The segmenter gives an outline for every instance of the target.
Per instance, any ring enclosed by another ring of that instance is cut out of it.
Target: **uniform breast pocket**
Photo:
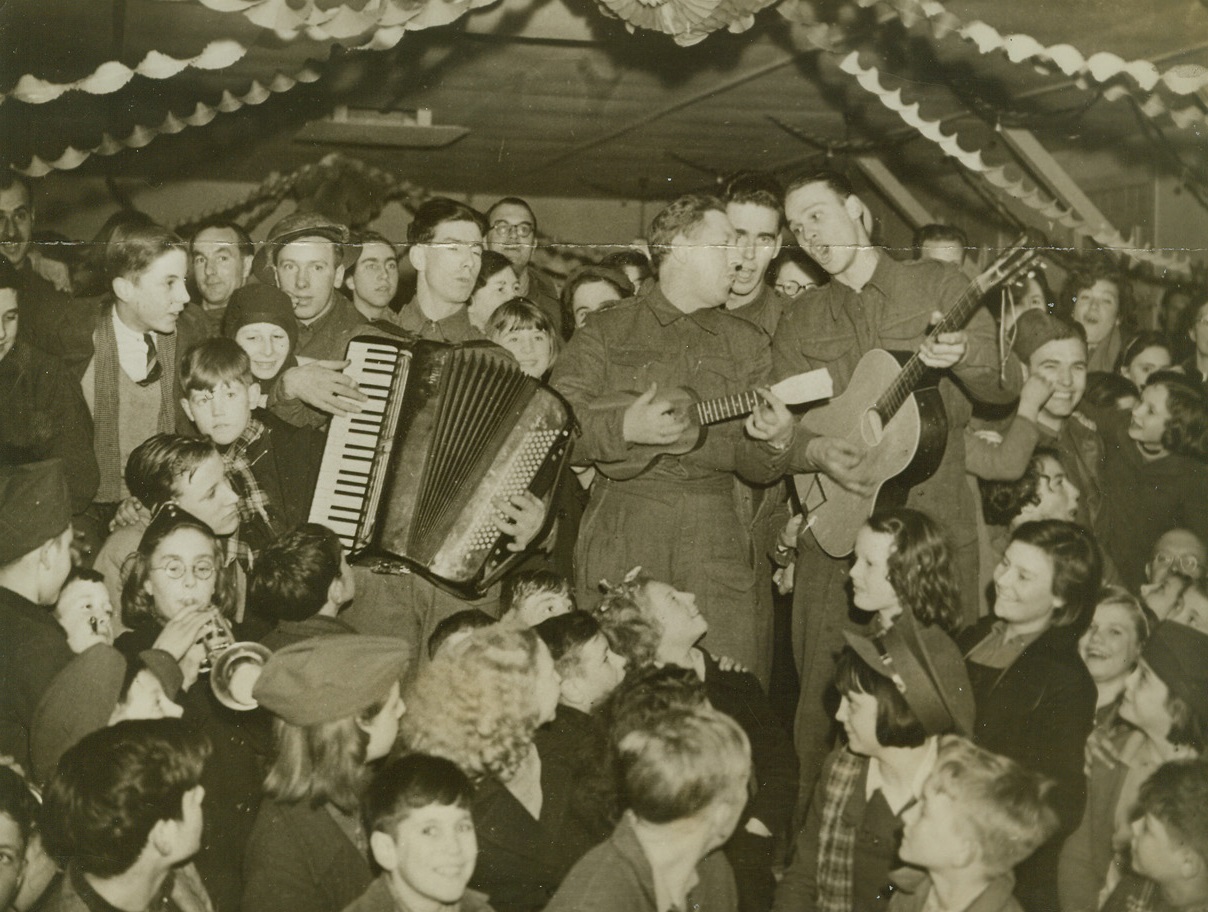
[[[807,340],[802,347],[802,354],[814,365],[823,367],[842,362],[855,363],[859,356],[857,339],[851,334],[826,336],[815,336]]]
[[[615,389],[625,389],[638,392],[647,388],[651,382],[665,383],[665,370],[661,370],[659,364],[660,352],[652,348],[625,347],[612,350],[608,356],[610,372],[612,376],[611,387]]]
[[[713,398],[741,391],[739,378],[749,369],[749,365],[739,365],[730,357],[714,355],[706,355],[699,358],[692,376],[688,378],[687,384],[702,398]]]
[[[894,315],[883,322],[880,332],[880,347],[892,351],[912,351],[917,347],[928,326],[928,313],[918,313],[905,316]]]

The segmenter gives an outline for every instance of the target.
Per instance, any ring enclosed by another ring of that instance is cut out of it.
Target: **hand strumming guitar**
[[[940,333],[933,338],[925,339],[918,351],[920,360],[928,367],[941,370],[951,368],[959,364],[964,358],[968,349],[968,334],[964,331]],[[945,317],[940,311],[934,311],[931,315],[931,325],[937,324]]]
[[[677,410],[673,403],[659,396],[657,383],[653,383],[625,411],[623,421],[623,437],[627,443],[645,445],[669,445],[675,443],[689,426],[688,418]]]
[[[871,496],[876,486],[859,471],[864,459],[864,453],[848,441],[831,437],[815,437],[809,441],[806,447],[806,456],[820,472],[824,473],[844,488],[862,496]]]
[[[745,429],[752,438],[765,442],[774,448],[781,451],[785,450],[792,441],[796,423],[784,402],[767,388],[758,388],[757,392],[762,401],[752,412],[745,422]]]

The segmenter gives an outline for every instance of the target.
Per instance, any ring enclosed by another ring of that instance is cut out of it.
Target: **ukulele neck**
[[[751,413],[759,405],[760,398],[754,390],[697,402],[693,407],[699,424],[709,425],[733,419]]]

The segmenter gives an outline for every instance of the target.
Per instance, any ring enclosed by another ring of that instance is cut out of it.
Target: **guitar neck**
[[[958,331],[969,321],[985,294],[992,288],[1022,271],[1035,256],[1035,245],[1030,249],[1024,245],[1027,236],[1016,241],[1009,251],[967,287],[951,310],[940,320],[926,338],[931,339],[940,334]],[[874,407],[885,423],[889,421],[912,394],[928,369],[917,352],[905,363],[898,376],[876,403]]]
[[[700,425],[710,425],[746,415],[754,411],[761,399],[754,390],[741,393],[724,396],[698,402],[692,405]]]

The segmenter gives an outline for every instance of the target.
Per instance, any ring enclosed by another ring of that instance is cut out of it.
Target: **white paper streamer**
[[[109,156],[130,148],[143,148],[161,135],[178,133],[189,127],[199,127],[208,124],[220,113],[228,113],[239,110],[248,105],[260,104],[273,95],[287,92],[298,84],[317,81],[320,74],[309,66],[291,76],[278,72],[266,87],[255,80],[243,95],[236,96],[225,90],[219,105],[213,106],[198,102],[192,113],[184,117],[178,117],[170,112],[158,126],[137,125],[126,138],[116,139],[105,132],[100,143],[90,149],[82,150],[70,146],[51,162],[34,155],[26,168],[13,167],[13,171],[29,177],[41,177],[53,171],[64,171],[76,168],[93,155]]]
[[[921,117],[917,103],[904,104],[899,89],[889,90],[881,85],[879,72],[876,67],[865,67],[860,64],[858,53],[853,51],[839,63],[840,70],[855,77],[856,82],[909,125],[969,170],[1052,221],[1089,236],[1100,246],[1121,252],[1135,260],[1145,262],[1165,271],[1190,275],[1190,259],[1187,254],[1155,249],[1149,246],[1141,247],[1131,242],[1110,224],[1090,225],[1073,210],[1064,206],[1037,187],[1008,175],[1005,166],[988,166],[978,149],[970,153],[961,147],[955,134],[945,134],[938,123]]]
[[[27,74],[21,77],[12,91],[0,94],[0,104],[9,98],[30,104],[43,104],[56,100],[67,92],[80,91],[96,95],[112,94],[124,87],[137,75],[159,80],[171,78],[189,67],[205,70],[219,70],[231,66],[247,54],[248,49],[234,40],[219,40],[207,44],[201,53],[191,58],[177,59],[157,51],[150,51],[136,67],[131,68],[117,61],[103,63],[89,75],[73,82],[55,83]]]
[[[1113,53],[1102,51],[1087,57],[1074,46],[1064,43],[1046,46],[1026,34],[1002,34],[992,26],[980,20],[966,23],[950,12],[937,0],[856,0],[863,7],[879,6],[891,11],[909,27],[920,21],[927,21],[936,39],[954,33],[976,46],[983,56],[1000,51],[1013,63],[1030,62],[1040,70],[1056,70],[1073,79],[1085,88],[1092,82],[1105,86],[1104,97],[1113,101],[1131,95],[1140,96],[1142,109],[1152,120],[1167,116],[1182,130],[1199,123],[1208,123],[1208,117],[1196,104],[1167,103],[1160,94],[1160,89],[1182,96],[1192,95],[1208,87],[1208,68],[1195,64],[1178,64],[1162,72],[1154,63],[1143,59],[1127,61]],[[1120,77],[1126,77],[1138,88],[1131,90],[1122,85],[1107,85]]]
[[[449,24],[470,10],[489,5],[497,0],[370,0],[360,11],[344,5],[321,9],[314,0],[308,0],[297,9],[286,0],[197,0],[204,6],[216,12],[241,14],[258,27],[273,31],[281,40],[291,40],[302,35],[316,41],[334,41],[364,50],[385,50],[395,47],[405,32]],[[353,39],[365,38],[360,44],[352,44]]]

